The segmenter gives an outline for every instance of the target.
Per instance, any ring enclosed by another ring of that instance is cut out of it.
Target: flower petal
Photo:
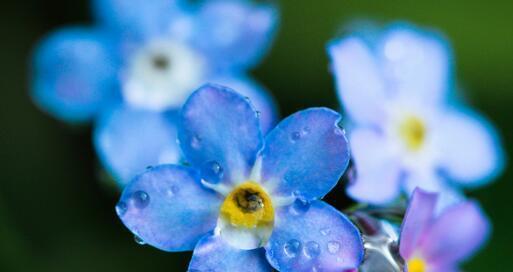
[[[116,180],[122,189],[137,174],[143,172],[146,167],[160,164],[173,163],[179,163],[181,156],[181,152],[177,143],[176,128],[177,116],[176,112],[166,113],[133,108],[123,105],[119,105],[103,113],[94,131],[94,141],[96,150],[101,161],[105,167]]]
[[[124,190],[116,209],[119,216],[127,228],[146,243],[162,250],[169,251],[181,251],[192,250],[200,238],[215,228],[219,208],[222,200],[217,194],[201,186],[199,173],[191,168],[173,165],[161,165],[151,169],[136,177]]]
[[[399,249],[401,255],[405,260],[409,259],[417,248],[420,239],[433,219],[438,197],[436,193],[430,193],[417,188],[413,192],[406,212],[403,221],[401,228],[400,241],[400,245]]]
[[[378,124],[384,115],[383,102],[386,96],[385,89],[385,83],[383,79],[376,59],[361,39],[354,37],[350,37],[335,42],[330,45],[328,49],[332,64],[332,70],[335,77],[339,98],[345,110],[351,118],[362,124],[367,123]]]
[[[227,182],[244,182],[249,175],[250,169],[254,163],[257,151],[261,148],[262,140],[257,114],[248,101],[244,97],[225,87],[210,84],[202,87],[191,95],[183,107],[181,113],[178,136],[183,153],[190,164],[200,167],[207,163],[214,162],[221,167],[223,175],[222,179]]]
[[[356,176],[347,189],[347,193],[353,198],[363,202],[366,202],[378,205],[386,204],[396,199],[400,193],[401,164],[390,148],[390,144],[387,143],[387,139],[376,131],[369,129],[354,129],[350,135],[350,141],[352,154],[356,171]]]
[[[235,248],[226,243],[219,235],[207,235],[199,241],[194,250],[192,258],[190,262],[188,271],[192,272],[201,271],[238,271],[259,272],[272,271],[272,268],[265,258],[264,250],[261,248],[250,250],[243,250]]]
[[[154,0],[150,1],[138,0],[93,0],[93,10],[99,21],[116,31],[124,32],[128,35],[134,35],[139,38],[145,35],[152,35],[167,30],[172,18],[174,18],[174,14],[183,3],[185,1],[179,0]]]
[[[362,261],[364,252],[362,238],[356,226],[344,215],[329,205],[321,201],[313,201],[309,204],[299,201],[278,211],[274,230],[266,249],[267,258],[273,267],[280,271],[315,271],[341,271],[345,269],[356,268]]]
[[[33,59],[33,72],[32,95],[36,102],[46,111],[60,119],[72,122],[81,122],[91,120],[104,105],[117,97],[118,93],[116,92],[118,84],[116,76],[117,62],[111,50],[111,43],[104,33],[95,29],[80,28],[76,27],[64,29],[52,34],[43,41],[36,50]]]
[[[435,130],[438,143],[443,151],[443,156],[441,156],[441,166],[446,173],[457,182],[466,185],[478,185],[489,181],[501,171],[503,162],[500,146],[496,133],[489,123],[475,114],[466,114],[462,112],[453,111],[446,113]]]
[[[258,156],[262,163],[261,181],[269,188],[273,188],[270,193],[286,196],[294,195],[305,200],[310,200],[323,197],[334,187],[347,167],[349,160],[349,151],[347,139],[343,130],[338,126],[341,116],[336,112],[326,108],[311,108],[293,114],[278,124],[266,137],[264,147]]]
[[[487,239],[490,231],[490,227],[489,222],[477,203],[468,201],[464,203],[448,208],[433,224],[427,231],[420,242],[420,247],[421,253],[429,263],[449,265],[462,261],[466,258],[471,256],[474,252],[482,246]]]
[[[446,41],[432,33],[423,32],[410,26],[402,25],[395,25],[384,36],[379,50],[382,61],[383,69],[383,73],[387,81],[389,88],[399,92],[402,95],[411,96],[419,98],[426,103],[433,102],[439,102],[446,98],[446,92],[449,88],[450,62],[450,51],[449,46]]]
[[[201,7],[196,21],[197,25],[195,42],[200,49],[206,53],[210,58],[212,63],[222,70],[229,69],[233,70],[256,65],[261,59],[263,54],[267,52],[273,39],[278,19],[277,9],[272,5],[256,4],[249,1],[221,0],[207,1]]]
[[[247,77],[242,75],[233,74],[231,75],[226,75],[217,77],[208,81],[217,84],[218,84],[232,88],[242,95],[249,97],[250,101],[259,114],[260,123],[263,134],[265,134],[275,126],[278,118],[278,110],[274,99],[268,91],[261,85]]]

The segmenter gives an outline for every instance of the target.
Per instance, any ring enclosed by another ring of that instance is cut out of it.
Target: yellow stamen
[[[272,226],[274,222],[274,211],[270,197],[259,184],[251,181],[248,181],[234,188],[225,199],[221,207],[220,213],[222,217],[234,226],[239,227],[251,228],[267,226]]]
[[[416,117],[409,117],[400,124],[399,130],[400,134],[405,142],[407,148],[413,151],[416,151],[420,149],[424,143],[426,134],[426,129],[424,124],[422,120]]]
[[[408,271],[409,272],[425,272],[426,270],[426,265],[424,261],[422,259],[418,258],[414,258],[410,260],[409,260],[407,265]]]

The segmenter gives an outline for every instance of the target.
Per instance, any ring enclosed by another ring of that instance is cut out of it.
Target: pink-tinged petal
[[[415,189],[412,194],[401,228],[399,252],[404,259],[409,259],[415,251],[422,236],[433,218],[437,200],[437,194],[433,193],[429,193],[420,189]]]
[[[355,37],[351,37],[336,41],[329,46],[328,50],[332,64],[332,68],[336,83],[339,98],[345,110],[350,116],[353,119],[360,123],[368,123],[377,124],[384,115],[383,102],[385,99],[385,85],[377,61],[363,41]]]
[[[476,252],[484,243],[487,239],[490,231],[490,223],[477,203],[469,201],[464,203],[453,206],[445,210],[434,222],[422,238],[419,245],[420,252],[428,263],[436,265],[452,265],[462,261]]]
[[[352,155],[356,169],[356,177],[347,189],[347,193],[353,198],[362,202],[366,202],[378,205],[389,203],[399,196],[400,190],[400,164],[391,151],[385,137],[373,130],[367,129],[356,129],[350,135],[350,140]]]

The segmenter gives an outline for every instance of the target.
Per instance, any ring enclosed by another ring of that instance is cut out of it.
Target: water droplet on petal
[[[329,253],[334,254],[338,253],[340,249],[340,243],[339,243],[335,241],[329,241],[327,245],[328,251]]]
[[[296,199],[296,201],[290,206],[290,210],[293,215],[301,215],[307,212],[310,206],[310,204],[309,202],[298,199]]]
[[[201,141],[202,141],[200,137],[198,135],[194,135],[191,139],[191,143],[190,143],[192,148],[197,149],[199,149],[201,146]]]
[[[125,214],[127,210],[127,206],[126,203],[122,202],[118,202],[118,203],[115,207],[117,215],[120,217],[121,217]]]
[[[132,194],[132,196],[133,202],[135,207],[139,209],[143,209],[143,208],[147,207],[150,201],[150,197],[149,196],[146,192],[142,191],[137,191]]]
[[[316,258],[320,253],[320,247],[318,243],[314,241],[310,241],[308,242],[307,242],[304,249],[304,253],[306,257],[311,258]]]
[[[144,240],[140,237],[136,235],[134,235],[134,240],[137,244],[141,245],[145,245],[146,244]]]
[[[329,235],[331,231],[330,230],[329,228],[324,228],[320,230],[320,233],[324,236],[325,236]]]
[[[171,187],[167,189],[166,193],[169,198],[171,198],[175,196],[175,195],[178,191],[178,187],[173,185]]]
[[[207,182],[212,184],[216,184],[220,182],[224,174],[224,170],[220,164],[216,161],[209,161],[204,164],[201,168],[202,174],[202,178]]]
[[[306,135],[310,133],[311,129],[308,127],[304,127],[302,130],[303,135]]]
[[[291,137],[291,142],[295,142],[299,140],[300,140],[301,136],[300,132],[296,132],[298,131],[294,132],[293,132],[290,137]]]
[[[284,246],[284,253],[285,253],[287,257],[292,258],[296,257],[301,248],[301,242],[295,239],[290,239]]]
[[[260,118],[261,112],[257,110],[256,112],[255,110],[256,117],[259,118]]]

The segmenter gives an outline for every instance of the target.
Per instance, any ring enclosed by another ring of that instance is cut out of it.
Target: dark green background
[[[27,67],[30,50],[42,35],[60,26],[71,24],[90,24],[91,20],[88,0],[6,0],[0,6],[0,219],[0,271],[141,271],[184,271],[190,254],[170,254],[147,247],[138,246],[116,217],[113,208],[118,196],[101,184],[90,138],[90,128],[73,128],[60,123],[36,109],[27,96]],[[282,0],[281,4],[282,22],[278,38],[272,51],[254,75],[275,94],[284,116],[305,107],[322,105],[336,108],[337,104],[324,46],[340,28],[342,24],[356,18],[372,18],[385,22],[400,19],[440,29],[451,39],[455,52],[457,74],[463,85],[472,104],[492,120],[500,131],[507,153],[512,150],[513,54],[513,1],[406,1]],[[490,186],[471,193],[473,197],[479,199],[493,221],[494,233],[489,245],[465,267],[467,271],[505,271],[511,266],[513,238],[512,202],[513,198],[512,172],[508,167],[498,181]]]

